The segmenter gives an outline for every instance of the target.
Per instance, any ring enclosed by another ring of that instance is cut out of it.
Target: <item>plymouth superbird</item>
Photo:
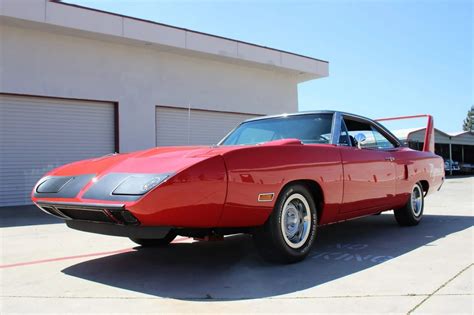
[[[128,237],[142,246],[166,246],[178,235],[204,239],[239,233],[251,233],[260,253],[266,260],[287,263],[300,261],[307,256],[316,238],[318,226],[393,210],[396,221],[400,226],[415,226],[423,217],[424,197],[439,190],[444,180],[444,159],[434,154],[433,118],[429,116],[423,151],[416,151],[404,146],[390,131],[377,121],[352,114],[334,111],[317,111],[255,118],[243,122],[214,146],[157,147],[138,152],[117,154],[71,163],[50,171],[33,187],[32,200],[37,206],[48,214],[64,219],[69,228],[96,233]]]

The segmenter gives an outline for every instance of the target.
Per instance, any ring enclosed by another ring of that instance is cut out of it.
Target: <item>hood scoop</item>
[[[302,144],[301,140],[294,138],[289,138],[291,139],[286,139],[276,140],[260,144],[262,146],[267,146],[284,145],[302,145]]]

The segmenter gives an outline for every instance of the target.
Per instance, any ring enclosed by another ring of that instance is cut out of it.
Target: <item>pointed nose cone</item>
[[[176,147],[158,147],[136,152],[130,153],[109,155],[101,157],[76,162],[68,164],[51,171],[48,175],[62,176],[66,176],[88,174],[95,174],[97,178],[109,173],[149,173],[153,174],[166,173],[175,173],[203,160],[223,153],[233,149],[229,147],[191,146],[178,146]]]

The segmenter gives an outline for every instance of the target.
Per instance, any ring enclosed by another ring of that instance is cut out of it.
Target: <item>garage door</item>
[[[156,142],[157,146],[187,145],[208,145],[218,143],[226,134],[243,121],[258,116],[255,114],[245,114],[193,109],[164,107],[158,106],[156,109]]]
[[[63,164],[78,160],[99,156],[114,152],[115,148],[115,106],[111,103],[16,96],[0,95],[0,206],[21,205],[31,203],[30,198],[31,189],[39,178],[48,171]]]

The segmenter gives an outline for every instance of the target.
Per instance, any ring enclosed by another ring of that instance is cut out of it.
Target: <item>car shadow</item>
[[[25,206],[16,206],[0,207],[0,228],[12,227],[27,226],[36,225],[51,224],[62,223],[65,221],[47,214],[34,205],[27,205]]]
[[[436,240],[473,226],[474,218],[467,216],[426,215],[420,225],[410,228],[398,227],[390,213],[322,227],[318,231],[318,239],[308,258],[299,264],[281,265],[266,263],[258,255],[250,236],[240,235],[226,237],[225,241],[215,242],[177,243],[163,249],[146,249],[137,247],[135,251],[94,259],[71,266],[63,270],[65,274],[94,282],[161,297],[186,300],[230,300],[253,299],[290,293],[313,287],[372,267],[424,246],[428,246]]]

